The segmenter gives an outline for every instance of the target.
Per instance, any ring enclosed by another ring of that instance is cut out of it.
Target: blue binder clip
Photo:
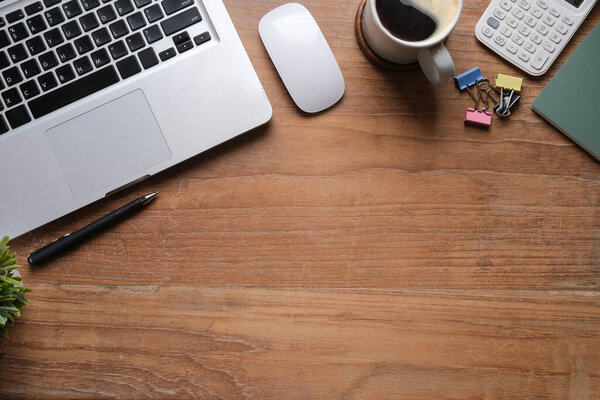
[[[456,85],[461,91],[483,79],[479,66],[458,75],[454,79]]]

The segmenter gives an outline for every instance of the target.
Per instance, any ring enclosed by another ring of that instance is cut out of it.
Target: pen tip
[[[149,202],[154,199],[159,192],[157,191],[152,193],[151,193],[142,197],[142,202],[143,204],[147,204]]]

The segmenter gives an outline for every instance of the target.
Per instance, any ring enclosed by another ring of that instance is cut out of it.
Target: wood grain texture
[[[371,66],[357,47],[353,24],[358,0],[304,1],[321,27],[343,71],[347,88],[343,100],[329,111],[311,117],[297,111],[270,62],[256,31],[260,17],[284,1],[224,0],[275,111],[271,123],[171,169],[135,187],[76,212],[11,242],[19,253],[31,300],[9,341],[0,342],[0,398],[68,398],[347,399],[598,399],[600,390],[600,164],[530,111],[531,101],[600,19],[600,7],[595,8],[548,74],[538,79],[525,78],[520,108],[506,122],[496,119],[488,132],[462,125],[469,98],[451,86],[434,91],[417,68],[389,72]],[[160,198],[140,215],[40,270],[26,268],[25,256],[48,241],[84,225],[134,197],[160,189]],[[486,77],[500,73],[522,75],[476,42],[472,30],[488,2],[467,0],[460,22],[447,43],[459,72],[478,65]]]

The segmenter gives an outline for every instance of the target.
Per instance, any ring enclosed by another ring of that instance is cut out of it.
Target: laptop
[[[15,237],[135,183],[268,121],[272,114],[272,108],[221,0],[21,0],[4,2],[0,11],[0,181],[0,234]]]

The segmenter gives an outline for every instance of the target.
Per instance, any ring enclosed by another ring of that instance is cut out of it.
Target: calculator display
[[[564,0],[568,3],[577,8],[579,8],[581,4],[582,4],[584,0]]]

